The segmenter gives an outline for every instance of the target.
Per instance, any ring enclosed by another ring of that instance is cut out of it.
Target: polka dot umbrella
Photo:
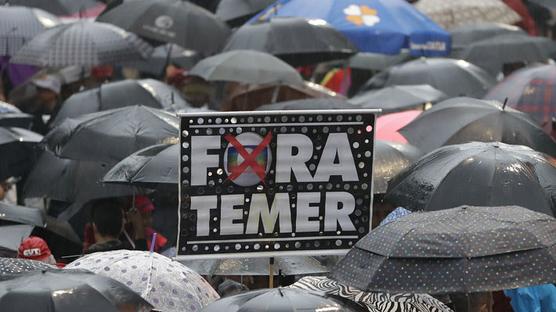
[[[368,291],[424,293],[432,294],[485,292],[552,283],[556,280],[556,218],[517,206],[495,207],[482,207],[462,206],[456,208],[431,212],[416,212],[375,229],[359,241],[336,266],[330,275],[331,278],[349,286]]]
[[[140,251],[119,250],[115,251],[90,254],[71,263],[64,268],[73,269],[83,269],[112,278],[126,285],[140,295],[157,309],[165,312],[180,311],[187,311],[192,312],[201,310],[205,306],[219,298],[215,290],[197,273],[183,265],[159,254]]]
[[[56,267],[46,263],[39,261],[17,258],[6,258],[0,257],[0,281],[3,280],[12,278],[13,276],[21,273],[34,271],[41,270],[51,270],[56,269]]]

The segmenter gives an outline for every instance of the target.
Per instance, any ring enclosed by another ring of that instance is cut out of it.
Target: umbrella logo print
[[[380,17],[379,19],[377,10],[367,7],[369,6],[363,5],[360,6],[353,4],[345,8],[343,12],[346,16],[346,19],[350,22],[358,26],[373,26],[380,22]]]
[[[169,16],[165,15],[161,15],[155,19],[154,23],[156,27],[164,29],[168,29],[172,27],[174,23],[173,19]]]
[[[235,137],[231,135],[225,135],[225,140],[229,142],[224,155],[224,168],[229,180],[240,186],[251,186],[263,182],[270,168],[271,160],[271,152],[269,146],[273,134],[269,132],[264,138],[254,133],[244,133]]]

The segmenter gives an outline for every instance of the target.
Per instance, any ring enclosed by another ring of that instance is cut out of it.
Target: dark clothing
[[[109,251],[126,249],[127,250],[147,250],[147,244],[145,239],[140,239],[135,241],[135,249],[127,242],[123,242],[119,240],[115,239],[116,240],[112,240],[102,243],[95,243],[89,247],[85,254],[89,254],[97,252],[102,252]]]

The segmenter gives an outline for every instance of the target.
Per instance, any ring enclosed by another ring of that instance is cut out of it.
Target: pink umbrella
[[[423,112],[422,111],[416,110],[411,110],[402,112],[388,114],[381,116],[377,119],[376,130],[376,139],[381,140],[390,141],[400,143],[408,143],[405,137],[397,131],[402,128],[408,124],[412,121],[419,115]]]

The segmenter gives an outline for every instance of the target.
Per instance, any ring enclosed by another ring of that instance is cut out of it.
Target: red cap
[[[51,252],[46,242],[42,238],[34,236],[30,236],[22,241],[18,249],[18,258],[22,258],[34,260],[43,260],[51,256]]]
[[[148,212],[152,212],[155,208],[152,202],[147,196],[142,195],[138,195],[136,196],[135,197],[135,206],[140,212],[144,213]]]

